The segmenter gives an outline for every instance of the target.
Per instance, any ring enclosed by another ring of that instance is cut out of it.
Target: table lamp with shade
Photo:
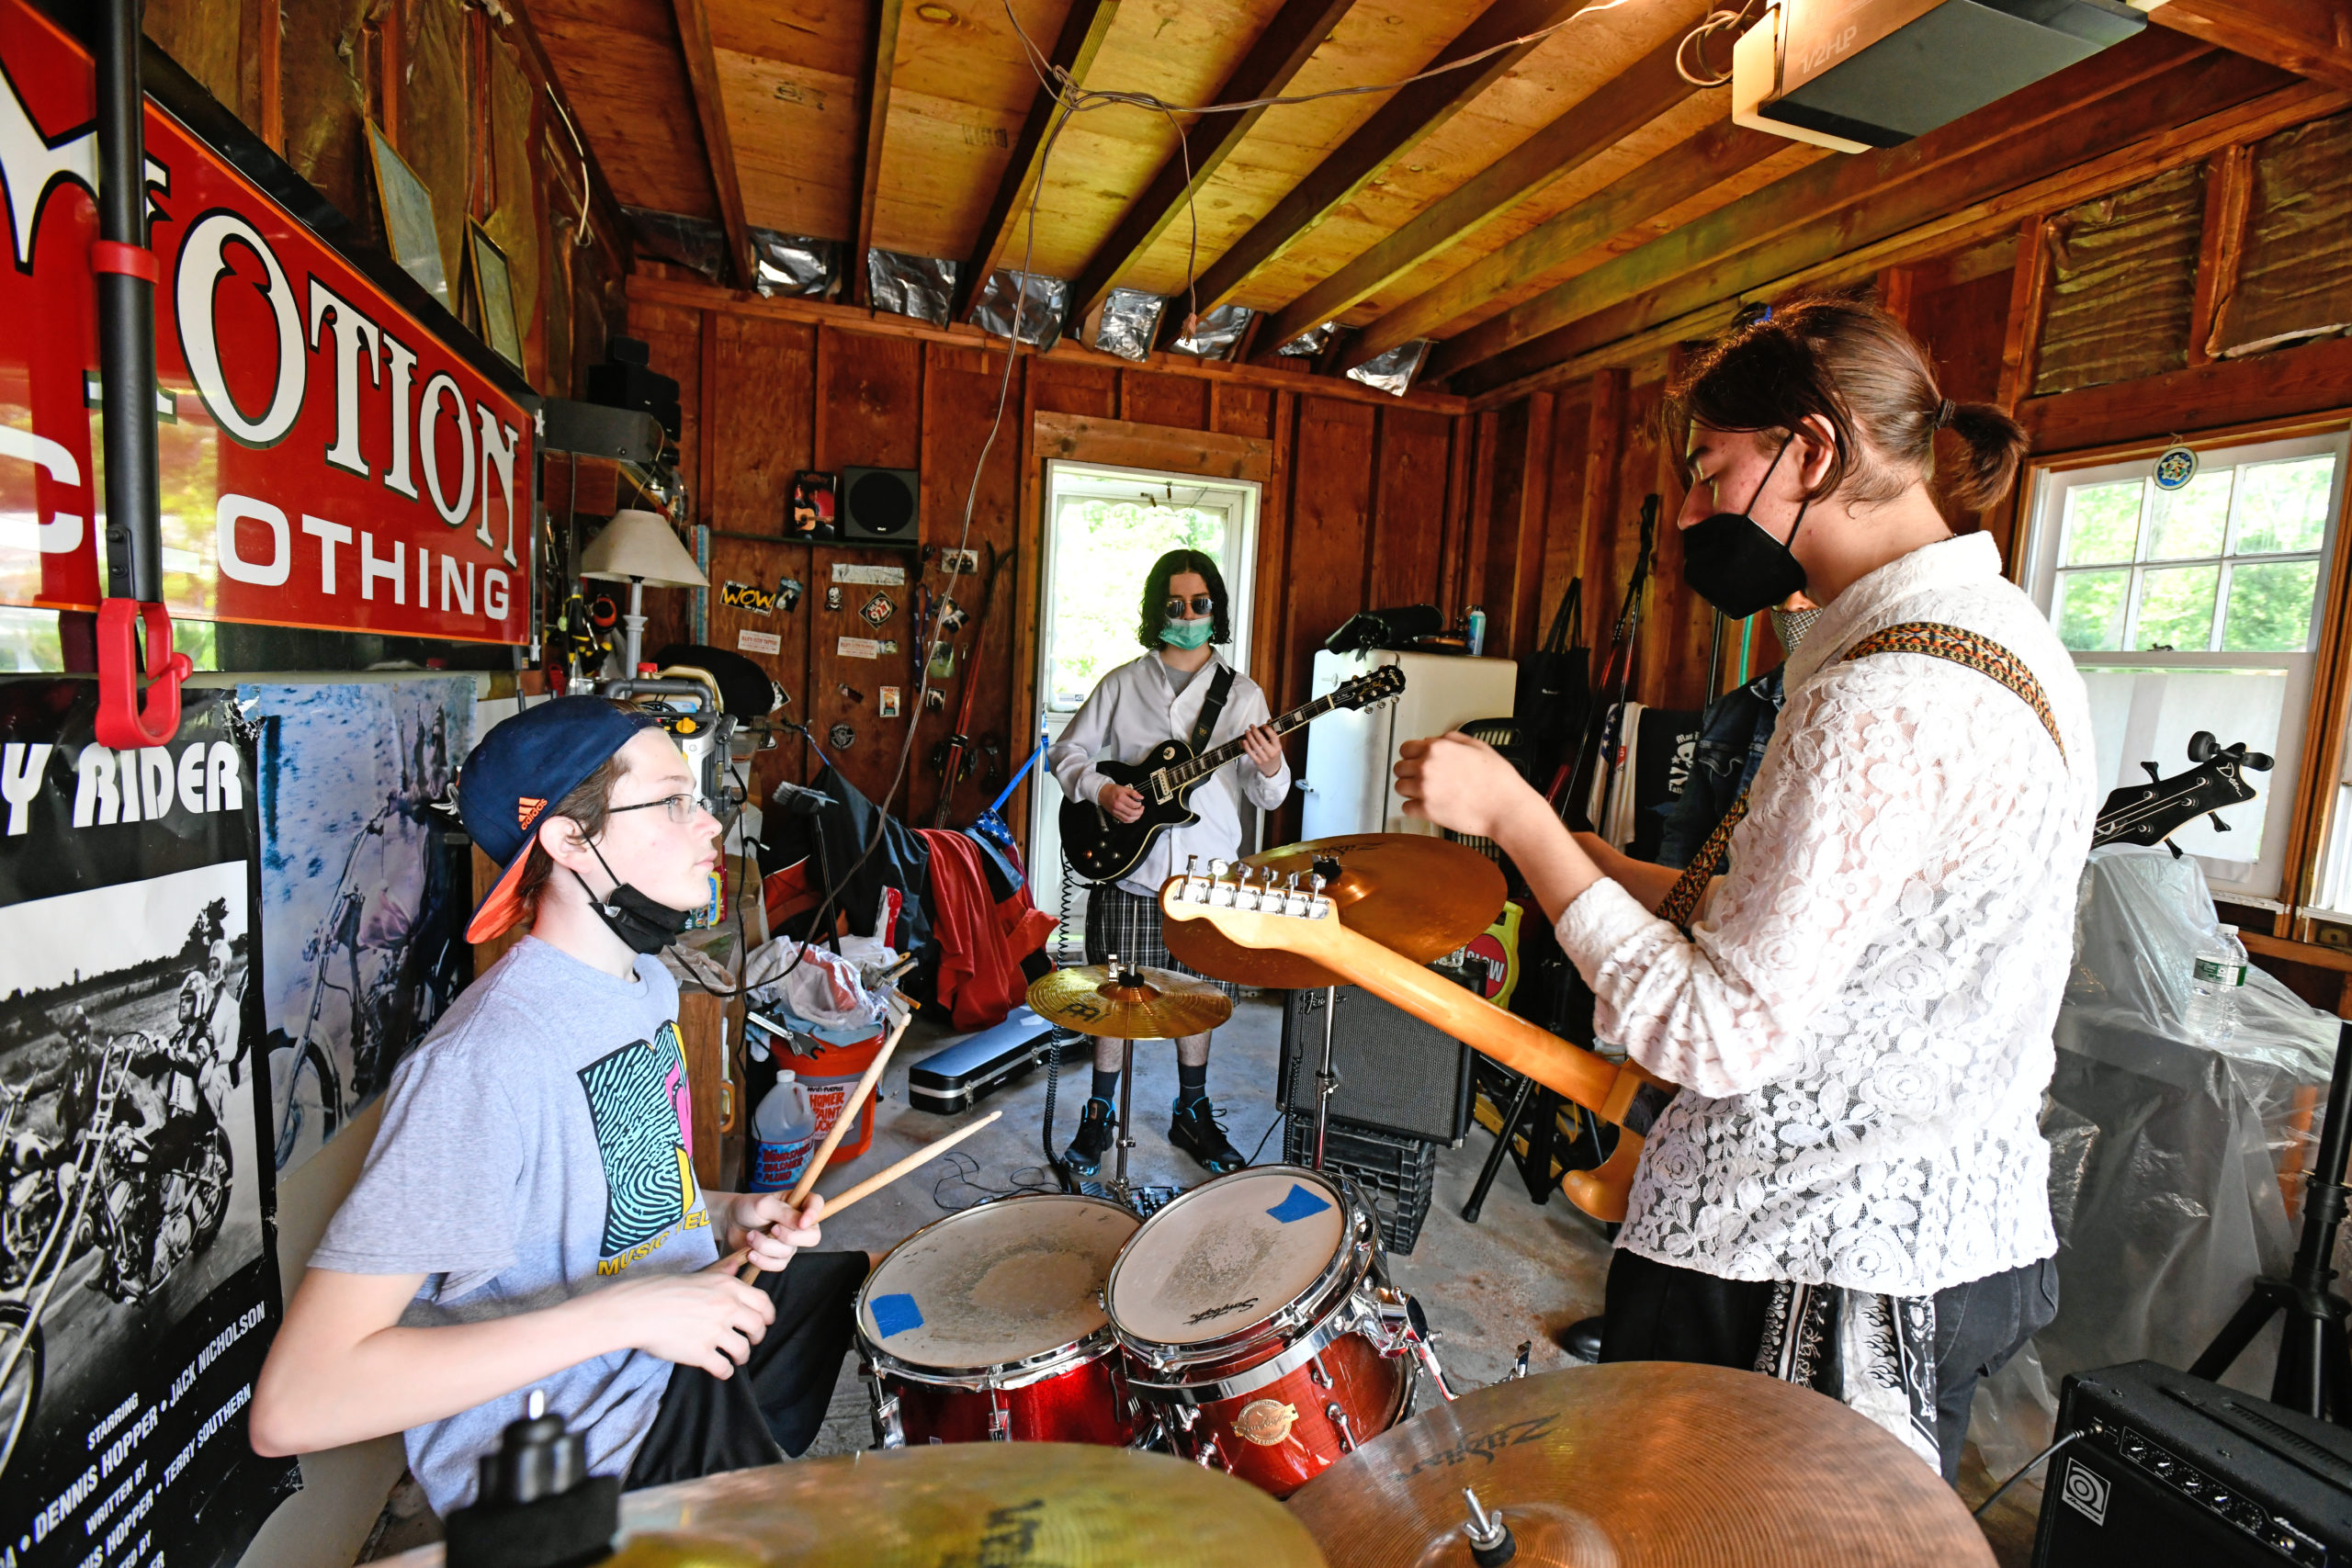
[[[648,510],[622,509],[582,552],[582,577],[630,582],[628,606],[624,617],[625,645],[624,675],[634,675],[639,660],[643,627],[642,590],[645,585],[707,588],[707,579],[665,518]]]

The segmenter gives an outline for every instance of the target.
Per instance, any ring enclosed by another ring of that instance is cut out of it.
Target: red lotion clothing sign
[[[152,249],[160,270],[155,302],[165,601],[175,616],[505,643],[528,640],[534,418],[151,101],[145,109]],[[22,0],[0,0],[0,175],[7,202],[0,298],[0,604],[94,610],[103,593],[99,544],[104,526],[96,389],[95,77],[87,51]]]

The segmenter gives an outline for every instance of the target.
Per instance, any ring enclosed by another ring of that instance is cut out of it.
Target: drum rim
[[[1250,1167],[1215,1178],[1182,1194],[1148,1216],[1123,1247],[1105,1280],[1102,1294],[1106,1319],[1121,1346],[1157,1374],[1223,1363],[1272,1344],[1280,1345],[1290,1329],[1318,1326],[1338,1313],[1370,1274],[1377,1238],[1376,1219],[1346,1185],[1324,1172],[1285,1163]],[[1148,1225],[1194,1196],[1237,1178],[1272,1174],[1308,1178],[1331,1192],[1344,1218],[1343,1244],[1306,1287],[1258,1319],[1216,1338],[1177,1343],[1150,1339],[1123,1326],[1112,1304],[1122,1270]]]
[[[871,1365],[909,1380],[944,1387],[1013,1389],[1044,1381],[1111,1353],[1116,1345],[1104,1300],[1106,1290],[1097,1290],[1094,1300],[1102,1308],[1105,1323],[1082,1337],[1012,1360],[952,1368],[910,1362],[884,1348],[866,1331],[867,1302],[892,1258],[931,1232],[994,1206],[1040,1200],[1075,1201],[1110,1209],[1134,1219],[1133,1210],[1113,1201],[1084,1193],[1020,1192],[1001,1195],[942,1216],[906,1236],[878,1261],[860,1286],[853,1302],[853,1333],[862,1354]],[[1132,1234],[1121,1244],[1120,1258],[1133,1239]]]

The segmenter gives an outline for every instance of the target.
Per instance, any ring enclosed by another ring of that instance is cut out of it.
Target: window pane
[[[2143,480],[2135,479],[2072,488],[2066,494],[2066,546],[2062,565],[2070,566],[2131,560],[2133,557],[2137,540]]]
[[[2326,510],[2335,462],[2332,456],[2323,456],[2248,467],[2244,469],[2239,536],[2234,553],[2245,554],[2315,550],[2321,547],[2326,526]]]
[[[2308,644],[2317,578],[2317,561],[2308,560],[2238,565],[2233,570],[2225,616],[2222,647],[2227,651],[2302,651]]]
[[[2121,649],[2125,604],[2130,574],[2126,569],[2106,570],[2060,573],[2057,581],[2057,604],[2054,618],[2064,647],[2081,652]]]
[[[2226,529],[2233,469],[2222,469],[2201,473],[2179,491],[2154,491],[2149,505],[2150,546],[2147,558],[2164,560],[2222,555]]]
[[[2206,650],[2211,639],[2219,575],[2218,566],[2146,571],[2142,581],[2141,604],[2134,647],[2142,649]]]

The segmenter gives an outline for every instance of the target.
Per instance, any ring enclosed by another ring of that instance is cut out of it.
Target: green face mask
[[[1215,626],[1214,618],[1187,619],[1165,622],[1159,633],[1162,641],[1177,649],[1189,650],[1201,648],[1211,640]]]

